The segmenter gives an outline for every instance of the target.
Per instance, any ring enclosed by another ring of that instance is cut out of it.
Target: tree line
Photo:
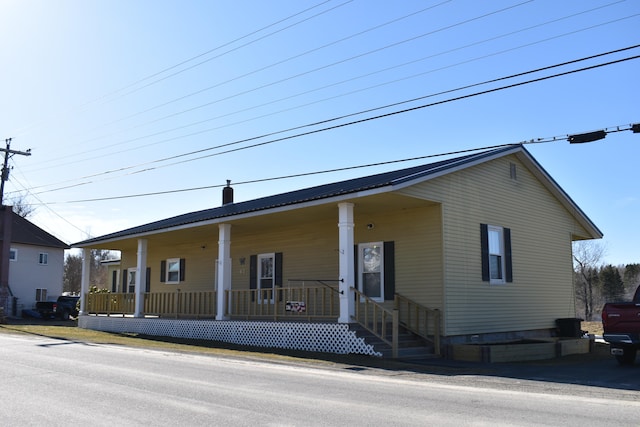
[[[608,302],[630,301],[640,283],[640,264],[636,263],[616,266],[609,264],[602,264],[601,261],[604,255],[604,249],[601,244],[591,241],[575,243],[573,256],[574,262],[574,285],[576,305],[576,315],[586,320],[600,320],[602,306]]]

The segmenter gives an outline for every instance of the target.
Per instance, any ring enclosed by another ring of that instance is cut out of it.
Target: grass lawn
[[[581,329],[586,331],[590,334],[598,335],[602,335],[603,333],[603,329],[602,322],[600,321],[584,321],[582,322],[581,323]]]

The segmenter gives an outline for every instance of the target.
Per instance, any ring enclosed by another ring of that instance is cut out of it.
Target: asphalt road
[[[640,393],[633,390],[607,388],[471,373],[441,366],[439,374],[427,374],[409,370],[394,370],[341,364],[279,363],[252,358],[208,356],[69,341],[36,336],[0,334],[0,418],[2,425],[62,426],[88,424],[95,426],[179,425],[200,426],[330,426],[337,425],[374,426],[451,425],[532,426],[637,425],[640,417]]]

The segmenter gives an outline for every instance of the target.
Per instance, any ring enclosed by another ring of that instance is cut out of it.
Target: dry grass
[[[590,334],[598,335],[602,335],[603,333],[603,329],[602,322],[598,321],[582,321],[581,324],[581,329],[586,331]]]

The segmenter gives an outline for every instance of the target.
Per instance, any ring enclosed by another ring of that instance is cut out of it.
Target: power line
[[[234,182],[234,186],[251,184],[316,175],[346,171],[387,165],[438,157],[448,156],[518,145],[537,144],[564,141],[574,142],[577,136],[584,136],[594,134],[605,135],[610,133],[614,133],[626,131],[632,131],[635,133],[640,133],[640,124],[631,124],[627,125],[620,125],[603,129],[599,131],[576,134],[531,139],[515,143],[508,143],[440,153],[401,159],[324,170],[266,178],[244,181]],[[144,197],[179,193],[205,190],[224,187],[228,184],[217,184],[219,185],[202,186],[172,190],[107,197],[76,200],[61,202],[51,202],[48,204],[61,204],[82,203]]]
[[[119,94],[124,91],[141,83],[151,79],[211,53],[215,51],[231,45],[283,22],[285,22],[291,19],[332,1],[333,0],[326,0],[315,5],[282,19],[230,41],[216,47],[147,76],[127,85],[88,102],[74,109],[69,110],[67,113],[74,111],[80,111],[109,97]],[[336,9],[354,1],[348,0],[343,3],[328,10],[297,22],[285,28],[268,34],[222,54],[186,68],[169,76],[164,77],[144,86],[113,98],[106,102],[110,102],[138,91],[142,89],[174,76],[203,64],[221,56],[266,38],[332,10]],[[21,130],[17,130],[17,133],[24,133],[25,130],[35,125],[30,125]]]
[[[107,150],[117,145],[121,145],[202,124],[211,121],[275,103],[352,81],[435,57],[506,37],[529,30],[591,12],[620,3],[619,1],[611,3],[517,30],[448,50],[366,74],[282,98],[203,120],[141,136],[87,151],[76,153],[78,155],[93,153],[97,150]],[[470,59],[446,66],[397,79],[327,98],[322,99],[244,120],[198,131],[193,133],[178,136],[123,150],[113,152],[106,154],[110,156],[172,141],[244,123],[261,118],[263,118],[337,98],[372,89],[435,72],[465,64],[555,39],[635,17],[640,15],[636,14],[583,28],[526,44]],[[118,133],[127,131],[154,123],[173,116],[174,114],[119,131]],[[236,94],[204,105],[208,105],[227,100],[240,94]],[[105,157],[105,155],[99,155],[85,159],[89,160]],[[61,166],[77,163],[77,160],[61,164]],[[55,159],[48,159],[47,163],[49,168]],[[110,134],[92,139],[99,139],[114,135]],[[181,114],[191,110],[184,110],[176,114]],[[42,169],[29,169],[33,171]]]
[[[445,94],[486,84],[501,81],[566,65],[615,53],[638,48],[640,44],[570,61],[491,80],[441,92],[437,94],[431,94],[396,103],[357,112],[282,130],[193,151],[140,164],[116,169],[71,180],[64,182],[72,182],[78,179],[88,179],[164,162],[194,155],[214,150],[244,143],[292,131],[324,124],[339,120],[428,98],[438,95]],[[379,115],[288,136],[211,154],[132,172],[127,174],[128,175],[166,167],[256,147],[316,133],[322,132],[386,117],[486,94],[567,75],[640,58],[638,55],[555,74],[469,94]],[[40,194],[89,184],[93,181],[90,181],[44,191],[35,194]],[[39,188],[56,184],[50,184],[33,188]]]

